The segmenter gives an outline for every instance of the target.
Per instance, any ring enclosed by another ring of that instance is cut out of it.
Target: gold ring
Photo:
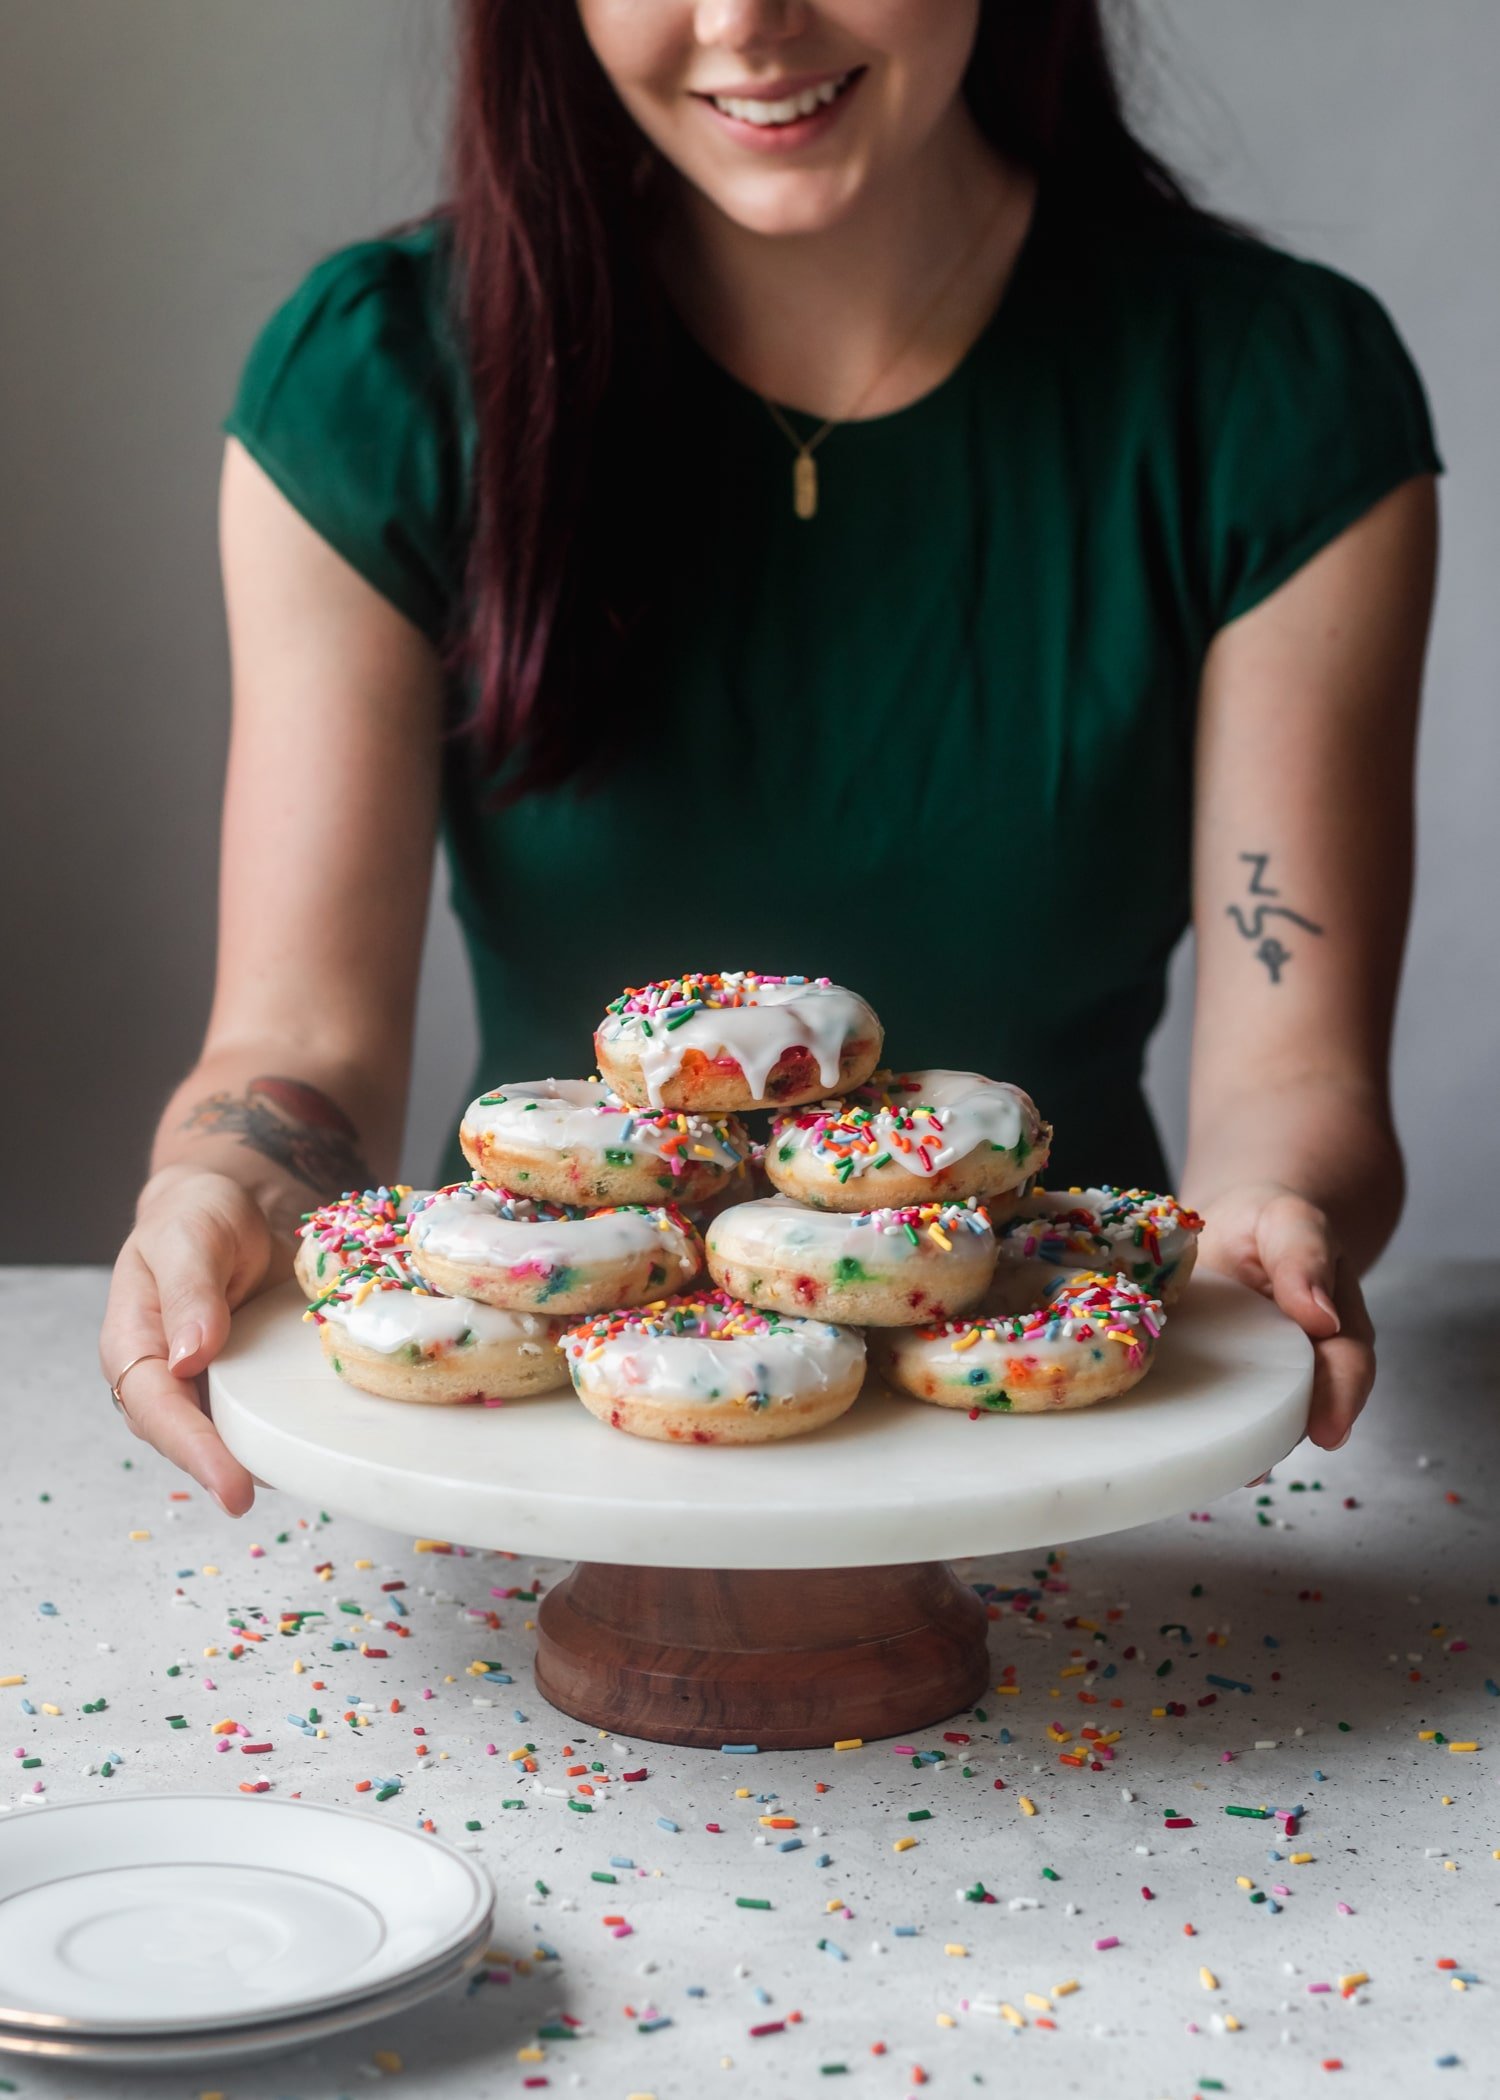
[[[121,1413],[125,1412],[124,1403],[119,1389],[126,1375],[141,1362],[149,1360],[169,1361],[158,1352],[144,1352],[129,1361],[109,1386],[114,1404]]]

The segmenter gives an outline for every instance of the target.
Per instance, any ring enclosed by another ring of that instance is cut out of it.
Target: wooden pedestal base
[[[902,1566],[796,1572],[668,1570],[582,1562],[541,1601],[536,1669],[537,1689],[566,1715],[627,1737],[713,1748],[732,1741],[772,1749],[826,1746],[843,1737],[874,1739],[905,1733],[953,1715],[979,1699],[987,1683],[987,1613],[978,1598],[943,1561]]]

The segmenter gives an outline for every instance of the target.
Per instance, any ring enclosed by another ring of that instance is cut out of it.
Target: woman
[[[1395,1224],[1403,1184],[1385,1073],[1409,882],[1414,722],[1433,575],[1435,454],[1419,380],[1369,295],[1202,216],[1124,125],[1093,0],[468,0],[461,56],[452,212],[325,262],[267,327],[228,425],[221,526],[234,677],[218,985],[202,1058],[169,1104],[112,1292],[100,1357],[132,1426],[240,1513],[253,1490],[199,1408],[194,1383],[225,1339],[232,1307],[286,1271],[291,1225],[313,1201],[395,1171],[433,832],[441,820],[477,986],[484,1080],[578,1069],[587,1030],[618,986],[697,967],[826,971],[872,999],[898,1063],[968,1066],[1026,1084],[1058,1127],[1051,1179],[1166,1184],[1138,1077],[1172,948],[1191,915],[1199,954],[1186,1196],[1208,1215],[1202,1258],[1270,1294],[1316,1345],[1315,1441],[1342,1443],[1374,1375],[1359,1277]]]

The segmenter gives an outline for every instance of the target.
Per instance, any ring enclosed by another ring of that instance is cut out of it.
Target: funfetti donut
[[[407,1184],[344,1193],[338,1200],[304,1215],[298,1229],[293,1272],[306,1297],[311,1300],[330,1288],[343,1274],[383,1263],[399,1266],[406,1262],[405,1220],[416,1192]]]
[[[505,1084],[477,1098],[465,1112],[458,1136],[465,1155],[478,1176],[487,1183],[559,1203],[594,1206],[671,1201],[688,1207],[710,1201],[728,1185],[750,1152],[749,1136],[737,1119],[629,1106],[598,1080],[551,1080]]]
[[[728,1294],[766,1310],[823,1316],[838,1323],[879,1326],[930,1325],[977,1305],[991,1282],[997,1257],[989,1218],[977,1204],[932,1204],[854,1213],[814,1211],[780,1196],[727,1208],[711,1223],[706,1236],[707,1266],[715,1280]]]
[[[567,1371],[557,1343],[567,1322],[525,1312],[511,1312],[430,1291],[411,1270],[384,1267],[347,1275],[313,1301],[304,1317],[317,1324],[324,1354],[337,1376],[362,1390],[387,1398],[429,1404],[511,1400],[566,1386]]]
[[[606,1314],[570,1329],[562,1344],[576,1394],[598,1419],[630,1434],[660,1441],[706,1444],[742,1444],[781,1439],[815,1430],[843,1413],[860,1393],[865,1361],[865,1339],[854,1330],[827,1322],[762,1312],[715,1290]]]
[[[1160,1302],[1124,1277],[1078,1272],[1056,1281],[1047,1302],[1021,1314],[983,1313],[927,1328],[887,1332],[877,1341],[877,1367],[886,1381],[921,1401],[978,1415],[1079,1409],[1122,1394],[1138,1383],[1150,1367],[1166,1317]]]
[[[1052,1133],[1023,1089],[970,1072],[933,1069],[901,1074],[879,1073],[842,1100],[825,1100],[787,1112],[774,1121],[766,1157],[766,1171],[778,1190],[816,1208],[849,1211],[979,1197],[994,1216],[1046,1164]]]
[[[1203,1219],[1171,1195],[1106,1186],[1029,1192],[997,1229],[1001,1268],[1000,1283],[1017,1306],[1038,1302],[1060,1271],[1086,1270],[1126,1276],[1164,1304],[1172,1304],[1184,1291],[1195,1264]]]
[[[406,1224],[411,1263],[422,1278],[440,1291],[508,1310],[579,1315],[611,1307],[637,1305],[691,1282],[701,1269],[702,1243],[690,1223],[671,1206],[620,1206],[590,1211],[472,1182],[454,1184],[415,1201]]]
[[[629,989],[612,1002],[595,1035],[595,1049],[603,1079],[625,1100],[640,1105],[716,1114],[801,1102],[855,1086],[876,1068],[883,1038],[880,1022],[863,999],[826,979],[734,972],[691,975]]]

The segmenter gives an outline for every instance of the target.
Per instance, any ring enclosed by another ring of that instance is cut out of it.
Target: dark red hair
[[[587,43],[574,0],[463,0],[452,158],[456,288],[477,428],[465,601],[453,659],[475,699],[467,730],[502,803],[576,777],[620,664],[621,648],[651,586],[649,553],[624,507],[646,467],[632,456],[639,430],[652,419],[651,391],[663,318],[646,255],[653,152],[624,110]],[[998,151],[1042,177],[1050,209],[1075,205],[1093,214],[1193,208],[1177,180],[1128,128],[1098,0],[985,0],[963,88],[978,122]]]

